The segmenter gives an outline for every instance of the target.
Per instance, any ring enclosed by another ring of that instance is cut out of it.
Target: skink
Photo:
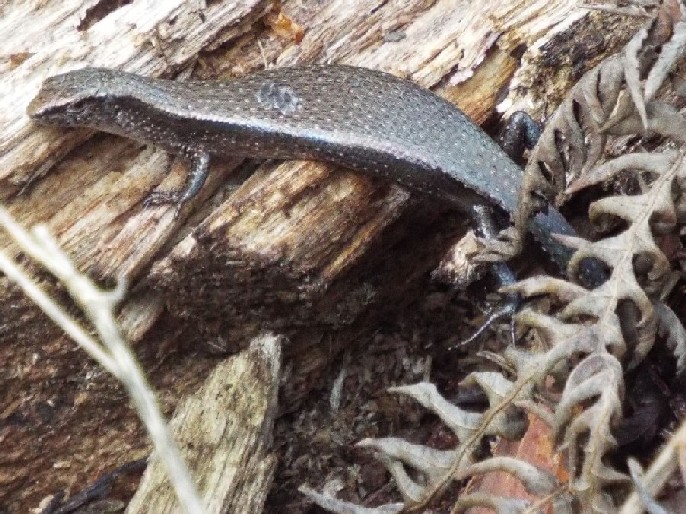
[[[487,203],[511,217],[516,209],[523,171],[477,126],[454,105],[409,81],[378,71],[341,65],[315,65],[273,69],[225,82],[178,82],[150,78],[111,69],[85,68],[48,78],[27,111],[37,121],[58,125],[87,127],[159,145],[170,152],[186,156],[192,162],[185,190],[162,200],[184,203],[198,192],[206,177],[211,154],[265,158],[321,160],[334,163],[374,176],[381,176],[415,191],[449,202],[467,213],[476,204]],[[534,217],[529,231],[563,270],[572,252],[555,240],[551,234],[575,234],[572,228],[558,211],[551,209]]]

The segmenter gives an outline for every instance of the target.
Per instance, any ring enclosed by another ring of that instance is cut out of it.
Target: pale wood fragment
[[[270,450],[273,425],[276,413],[281,357],[281,339],[272,334],[260,336],[252,341],[249,348],[219,363],[197,392],[180,403],[170,423],[175,440],[180,444],[182,453],[190,469],[206,508],[206,514],[260,512],[269,489],[277,460]],[[160,461],[153,456],[136,493],[125,512],[132,514],[178,512],[178,504]]]

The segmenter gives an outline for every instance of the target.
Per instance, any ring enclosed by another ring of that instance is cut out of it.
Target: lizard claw
[[[178,203],[179,199],[178,192],[174,191],[154,191],[148,195],[143,202],[143,207],[150,207]]]
[[[490,328],[503,319],[509,318],[510,334],[511,345],[515,345],[516,339],[514,317],[521,304],[521,299],[519,295],[514,295],[510,294],[502,305],[492,310],[487,319],[473,334],[466,339],[447,348],[448,351],[452,351],[472,343],[479,338]]]
[[[521,237],[515,227],[510,227],[499,232],[496,237],[479,237],[478,240],[481,249],[474,259],[480,262],[497,262],[506,261],[518,255],[521,249]]]
[[[146,208],[164,205],[175,204],[175,209],[174,218],[178,217],[185,202],[181,196],[178,191],[153,191],[143,202],[143,206]]]

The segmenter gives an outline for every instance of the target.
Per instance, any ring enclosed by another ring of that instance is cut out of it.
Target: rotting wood
[[[256,337],[247,349],[217,365],[200,389],[194,394],[180,403],[170,423],[176,441],[181,445],[183,454],[205,505],[207,514],[260,512],[269,489],[277,459],[270,451],[279,383],[282,342],[279,337],[270,334]],[[178,504],[161,462],[153,457],[144,475],[139,489],[126,510],[127,514],[177,512]]]
[[[123,330],[139,348],[167,407],[195,387],[213,364],[210,358],[176,358],[174,340],[190,337],[232,347],[265,326],[294,332],[294,344],[285,351],[295,357],[293,378],[285,395],[292,401],[300,399],[315,384],[326,385],[320,378],[341,347],[350,344],[351,336],[334,337],[330,346],[317,345],[328,329],[358,323],[380,305],[413,296],[405,294],[439,259],[438,251],[427,248],[437,241],[445,245],[447,235],[432,237],[437,218],[428,216],[414,233],[393,224],[411,203],[406,192],[322,165],[295,163],[262,166],[249,180],[228,184],[238,163],[217,162],[192,214],[174,221],[171,210],[141,208],[141,202],[160,181],[160,188],[178,187],[186,168],[163,153],[111,136],[97,136],[84,143],[87,133],[30,127],[23,111],[44,76],[78,65],[114,66],[155,76],[173,76],[181,70],[192,70],[196,78],[214,78],[247,72],[265,65],[283,66],[297,62],[330,61],[379,68],[407,77],[457,103],[479,123],[489,119],[502,92],[515,82],[506,107],[534,105],[532,113],[549,111],[548,98],[569,87],[581,62],[591,65],[618,45],[631,30],[607,29],[607,15],[582,11],[579,1],[528,2],[523,0],[495,1],[375,2],[367,10],[349,2],[329,0],[314,8],[298,1],[282,1],[282,10],[306,31],[300,42],[277,36],[268,24],[254,23],[275,5],[270,2],[214,2],[200,13],[195,2],[165,2],[153,7],[133,2],[103,14],[88,10],[100,2],[44,2],[38,10],[20,2],[2,8],[3,57],[7,57],[0,76],[0,195],[23,224],[46,223],[82,269],[110,284],[119,274],[128,278],[135,289],[122,309]],[[0,284],[0,360],[10,364],[0,379],[2,421],[20,419],[20,424],[2,426],[2,438],[16,450],[0,460],[0,502],[23,512],[60,488],[73,490],[106,469],[145,453],[145,441],[117,387],[55,331],[15,289],[2,280]],[[411,239],[416,254],[385,257],[391,242]],[[21,196],[12,196],[30,179],[34,184]],[[276,248],[271,233],[283,234]],[[518,52],[528,47],[520,63]]]

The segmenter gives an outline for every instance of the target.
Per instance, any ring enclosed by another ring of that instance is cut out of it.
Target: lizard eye
[[[67,105],[65,109],[67,114],[71,116],[79,116],[84,113],[86,109],[86,105],[84,101],[79,101],[72,104]]]

